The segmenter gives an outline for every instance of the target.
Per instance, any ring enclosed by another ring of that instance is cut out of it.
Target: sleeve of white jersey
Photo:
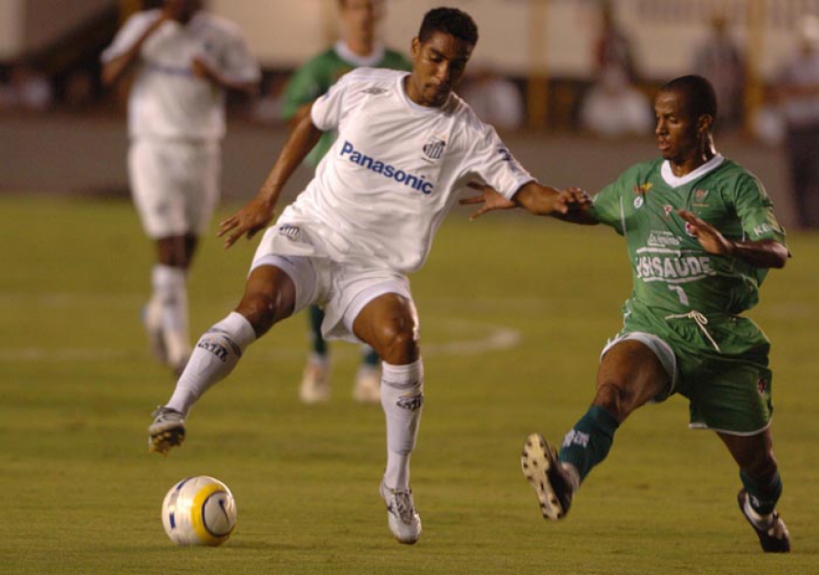
[[[240,35],[235,35],[228,44],[224,58],[224,65],[223,74],[236,81],[249,82],[255,82],[259,80],[261,76],[260,68],[256,60],[253,56],[244,37]]]
[[[524,169],[514,157],[491,126],[485,125],[476,139],[472,149],[465,161],[465,175],[469,178],[478,178],[502,194],[506,198],[511,199],[520,188],[527,183],[536,179]]]
[[[320,97],[312,104],[311,115],[313,123],[317,128],[323,131],[327,131],[337,129],[342,121],[345,110],[345,98],[347,94],[350,83],[350,79],[354,72],[347,74],[337,81],[325,94]]]
[[[143,12],[132,15],[117,33],[111,45],[102,52],[100,60],[104,63],[108,62],[122,55],[130,49],[148,28],[159,16],[158,10],[156,14]]]

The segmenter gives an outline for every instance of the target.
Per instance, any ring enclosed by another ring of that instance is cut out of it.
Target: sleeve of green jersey
[[[318,77],[319,69],[315,64],[316,60],[311,60],[295,71],[285,88],[283,105],[282,110],[282,118],[285,120],[290,120],[302,105],[312,102],[322,94],[322,88],[320,78]]]
[[[776,219],[773,208],[773,204],[761,182],[753,174],[745,173],[737,179],[733,200],[736,212],[741,222],[744,233],[751,241],[768,240],[775,240],[785,245],[785,232]]]
[[[598,193],[593,197],[593,205],[589,213],[600,222],[613,228],[622,236],[623,232],[622,215],[621,211],[623,182],[624,176],[621,176],[618,180],[606,186]]]

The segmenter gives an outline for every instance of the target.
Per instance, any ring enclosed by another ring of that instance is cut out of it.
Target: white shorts
[[[341,339],[356,343],[363,343],[353,334],[353,323],[363,308],[375,298],[388,293],[395,293],[408,299],[412,307],[417,330],[419,323],[411,293],[409,280],[404,274],[360,261],[350,262],[339,262],[331,259],[321,251],[321,242],[302,225],[279,224],[267,229],[254,257],[251,269],[270,264],[281,269],[295,282],[296,298],[293,315],[311,304],[316,304],[324,308],[325,316],[322,326],[322,334],[325,339]]]
[[[175,140],[138,139],[131,142],[128,159],[128,166],[133,198],[145,230],[148,236],[155,239],[189,234],[200,235],[205,232],[219,197],[219,181],[221,169],[220,147],[218,142],[199,142]]]

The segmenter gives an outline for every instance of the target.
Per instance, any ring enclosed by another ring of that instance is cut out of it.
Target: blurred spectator
[[[782,111],[777,95],[777,90],[772,87],[766,87],[764,91],[763,102],[761,106],[757,109],[751,125],[754,136],[764,143],[770,145],[779,145],[783,143],[785,138],[785,123]]]
[[[587,94],[582,102],[579,119],[582,128],[604,137],[620,137],[630,135],[643,135],[651,132],[654,122],[654,115],[649,101],[645,95],[629,83],[623,70],[614,67],[605,71],[600,79]]]
[[[481,69],[465,83],[463,88],[459,91],[461,96],[484,122],[503,130],[510,130],[522,127],[525,117],[524,104],[521,92],[517,85],[513,82],[495,71],[494,67],[486,67]]]
[[[694,66],[695,72],[710,81],[716,92],[717,100],[720,104],[720,121],[717,127],[735,128],[742,121],[743,113],[743,97],[745,78],[745,60],[739,48],[729,34],[726,17],[716,14],[712,20],[710,33],[700,48],[696,51]]]
[[[785,139],[791,175],[791,186],[794,197],[799,225],[804,228],[819,228],[819,18],[809,15],[802,22],[798,49],[791,61],[787,63],[779,79],[778,94],[785,120]]]
[[[81,112],[87,110],[94,102],[96,95],[96,87],[94,78],[89,70],[76,70],[68,75],[64,82],[62,103],[65,109],[74,112]]]
[[[601,30],[600,35],[596,42],[595,49],[596,77],[601,78],[604,73],[612,69],[619,70],[624,73],[629,83],[639,82],[639,76],[635,62],[631,45],[629,40],[616,23],[612,6],[610,1],[603,1],[601,9]]]
[[[266,76],[262,83],[260,94],[253,103],[250,110],[250,120],[263,124],[279,124],[283,122],[282,118],[284,101],[284,88],[288,80],[288,76],[283,74],[273,73]]]
[[[11,68],[9,75],[9,80],[0,93],[0,106],[4,109],[9,109],[42,112],[50,108],[53,102],[53,89],[48,78],[28,63],[19,63]]]

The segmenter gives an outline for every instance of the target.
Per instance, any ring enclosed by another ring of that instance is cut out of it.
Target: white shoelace
[[[674,314],[666,316],[665,319],[693,319],[697,325],[714,347],[716,351],[721,352],[720,348],[705,326],[708,324],[708,320],[706,316],[697,310],[692,310],[685,314]]]

